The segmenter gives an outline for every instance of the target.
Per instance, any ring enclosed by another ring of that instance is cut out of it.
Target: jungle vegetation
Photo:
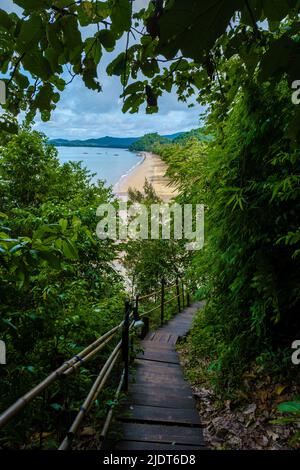
[[[91,234],[95,221],[95,206],[111,196],[102,185],[90,186],[89,177],[81,168],[73,165],[59,167],[53,149],[46,147],[42,137],[19,126],[16,117],[24,113],[28,124],[33,121],[38,111],[46,122],[65,88],[75,75],[80,76],[88,88],[100,93],[101,59],[104,50],[112,54],[116,43],[125,34],[127,48],[110,63],[106,73],[119,77],[122,84],[123,111],[133,113],[144,107],[147,113],[158,112],[160,95],[176,90],[179,99],[189,106],[205,105],[207,111],[202,118],[208,138],[206,142],[195,139],[154,148],[169,163],[169,175],[180,186],[180,202],[204,203],[206,207],[206,247],[190,260],[184,276],[198,288],[197,295],[206,299],[206,307],[199,315],[192,331],[192,355],[207,357],[211,383],[225,396],[238,389],[244,373],[252,361],[286,377],[299,375],[297,367],[291,363],[291,343],[300,336],[300,245],[299,206],[300,202],[299,131],[300,108],[292,98],[300,76],[300,48],[299,0],[208,0],[204,2],[185,0],[183,9],[181,0],[152,0],[140,11],[135,11],[131,0],[84,1],[51,0],[14,0],[24,11],[24,15],[10,14],[0,9],[0,71],[6,78],[9,94],[1,120],[1,246],[0,291],[4,299],[1,317],[4,337],[13,336],[16,362],[5,372],[1,387],[12,386],[13,394],[18,393],[53,362],[75,348],[79,340],[89,341],[101,323],[110,321],[119,313],[120,288],[109,263],[115,255],[113,246],[95,240]],[[1,392],[1,407],[7,403]],[[70,71],[70,79],[65,78],[65,70]],[[104,311],[98,315],[99,301]]]

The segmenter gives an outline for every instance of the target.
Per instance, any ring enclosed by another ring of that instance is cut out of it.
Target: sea
[[[105,181],[106,186],[114,186],[120,179],[128,174],[138,165],[142,162],[142,157],[128,150],[129,149],[109,148],[73,147],[57,147],[59,160],[62,164],[70,161],[75,162],[82,162],[82,166],[86,168],[96,175],[92,178],[92,182],[96,183],[98,179]]]

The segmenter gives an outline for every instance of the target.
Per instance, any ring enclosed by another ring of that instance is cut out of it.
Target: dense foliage
[[[54,148],[47,145],[45,138],[37,133],[23,129],[0,150],[0,189],[1,211],[0,255],[1,337],[7,344],[7,366],[1,367],[0,400],[2,411],[53,370],[93,341],[122,318],[124,300],[121,281],[111,265],[116,256],[116,251],[111,242],[98,240],[95,233],[97,223],[96,210],[100,203],[111,201],[111,193],[101,184],[91,185],[89,173],[78,164],[71,163],[60,165]],[[43,398],[27,409],[21,420],[5,429],[2,445],[14,446],[21,442],[36,446],[37,442],[31,442],[35,431],[49,432],[49,437],[53,439],[65,431],[70,418],[87,392],[97,368],[92,364],[87,370],[84,366],[76,377],[55,384]]]
[[[17,127],[13,116],[24,110],[31,119],[38,109],[46,121],[67,83],[64,73],[67,66],[71,82],[75,75],[81,75],[87,87],[100,91],[97,70],[103,49],[112,52],[116,42],[126,32],[126,48],[107,68],[107,74],[120,77],[123,88],[124,112],[136,113],[144,103],[148,113],[157,112],[161,94],[175,90],[180,101],[206,105],[206,136],[213,136],[205,142],[194,139],[155,148],[170,165],[169,175],[180,185],[180,202],[204,203],[206,207],[206,248],[195,255],[188,274],[208,302],[195,324],[192,336],[192,354],[207,357],[209,374],[217,389],[224,394],[239,386],[250,361],[286,376],[294,370],[290,358],[290,344],[300,335],[299,310],[300,297],[299,260],[299,107],[292,104],[293,82],[299,79],[300,0],[209,0],[202,2],[195,0],[180,0],[155,0],[148,3],[147,7],[133,14],[131,0],[86,1],[70,2],[63,0],[14,0],[25,11],[22,17],[0,10],[0,69],[8,78],[9,97],[5,107],[8,114],[1,118],[1,127],[13,132]],[[94,243],[89,235],[94,223],[94,204],[109,197],[104,188],[88,188],[86,174],[76,166],[59,167],[53,155],[37,137],[27,138],[23,131],[2,149],[1,189],[2,215],[1,273],[4,296],[4,324],[7,337],[17,336],[21,355],[29,348],[28,359],[40,357],[39,335],[47,334],[46,352],[74,347],[72,328],[66,327],[71,336],[70,344],[55,334],[57,317],[59,326],[65,326],[67,312],[85,308],[79,300],[84,297],[90,316],[99,300],[99,284],[108,296],[114,298],[112,274],[108,264],[114,254],[111,246],[102,251],[100,242]],[[145,274],[150,268],[150,282],[156,281],[161,271],[170,267],[168,247],[148,243],[137,248],[139,263],[132,267],[140,283],[146,291]],[[32,321],[43,325],[33,336]],[[23,289],[18,297],[13,294],[17,288]],[[29,343],[17,334],[28,335]],[[74,321],[83,322],[84,314]]]
[[[18,114],[20,110],[29,110],[29,119],[39,110],[43,119],[47,120],[60,98],[60,94],[76,75],[81,76],[86,86],[91,89],[101,91],[97,68],[101,60],[104,50],[112,52],[117,42],[126,31],[127,36],[126,49],[107,66],[107,74],[119,76],[123,85],[124,111],[136,112],[143,103],[147,104],[147,112],[152,113],[158,110],[158,98],[165,91],[170,92],[174,86],[180,99],[185,101],[196,92],[196,99],[201,103],[207,103],[212,81],[220,84],[225,80],[221,88],[214,95],[214,101],[224,97],[227,88],[236,86],[237,80],[241,82],[245,73],[250,80],[257,68],[260,82],[278,79],[287,72],[290,83],[298,79],[299,67],[299,49],[298,40],[299,28],[298,15],[300,6],[298,0],[237,0],[230,2],[210,0],[203,2],[187,0],[183,9],[181,0],[154,0],[146,3],[146,7],[137,12],[133,10],[133,2],[129,0],[85,1],[69,2],[65,0],[13,0],[23,11],[23,16],[0,10],[0,34],[1,40],[0,71],[4,74],[8,73],[9,97],[5,108],[12,114]],[[222,58],[228,58],[239,55],[242,65],[235,79],[220,75],[219,67]],[[6,118],[2,123],[2,127],[12,129],[15,124]],[[66,76],[66,70],[70,76],[70,81]],[[281,24],[288,17],[288,23]],[[169,66],[162,66],[170,61]]]
[[[291,343],[300,335],[300,326],[298,313],[300,300],[299,255],[299,167],[298,150],[285,133],[292,117],[290,93],[286,82],[281,82],[275,89],[269,86],[261,88],[252,83],[238,94],[228,116],[218,128],[215,124],[215,116],[211,117],[210,125],[214,129],[216,137],[212,142],[202,143],[191,141],[181,148],[175,145],[158,149],[170,166],[169,173],[181,189],[180,202],[203,202],[206,207],[206,249],[194,258],[191,274],[197,281],[207,299],[205,310],[200,313],[193,331],[193,353],[210,358],[209,370],[213,380],[220,390],[240,384],[241,377],[252,360],[261,361],[268,367],[286,374],[294,368],[291,361]]]

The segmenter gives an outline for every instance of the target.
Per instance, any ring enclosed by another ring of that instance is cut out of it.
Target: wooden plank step
[[[130,416],[126,417],[120,419],[127,421],[131,420],[138,421],[144,421],[160,423],[169,423],[186,425],[201,426],[200,421],[198,413],[195,409],[176,409],[161,407],[155,407],[138,405],[134,405],[130,407]]]
[[[175,375],[157,374],[150,372],[142,371],[138,371],[132,379],[132,383],[141,383],[152,384],[157,386],[164,385],[174,386],[178,385],[179,386],[184,385],[189,388],[184,379],[179,375]]]
[[[146,450],[153,451],[157,450],[164,451],[172,451],[191,450],[189,451],[196,450],[202,450],[205,448],[202,446],[195,446],[183,444],[174,445],[170,444],[154,442],[127,441],[123,440],[116,444],[115,449],[118,450],[126,450],[130,451],[135,450],[133,451]]]
[[[151,378],[144,377],[144,379],[141,378],[131,384],[130,388],[133,392],[138,391],[157,394],[158,387],[162,392],[170,396],[176,394],[177,396],[181,396],[181,394],[187,395],[192,395],[190,387],[183,381],[178,380],[173,382],[161,382],[161,380],[157,380],[155,381]]]
[[[128,441],[132,440],[135,441],[158,442],[170,444],[186,444],[198,446],[203,445],[203,439],[202,430],[199,428],[195,428],[183,426],[171,425],[141,424],[137,423],[124,423],[123,427],[124,439]]]
[[[167,363],[162,362],[158,361],[153,361],[141,358],[137,359],[134,361],[137,368],[137,369],[146,371],[151,370],[158,373],[163,373],[163,371],[169,372],[174,374],[179,373],[182,375],[182,372],[179,364]]]
[[[153,336],[152,334],[151,338],[148,340],[155,343],[158,343],[172,345],[176,344],[178,337],[177,333],[172,334],[168,331],[169,332],[156,332]]]
[[[144,340],[140,343],[141,348],[145,349],[149,348],[151,349],[156,348],[163,351],[174,351],[174,345],[169,343],[163,343],[154,341]]]
[[[128,404],[148,406],[154,406],[171,408],[190,409],[195,408],[195,403],[192,396],[168,396],[164,393],[158,394],[150,394],[145,391],[136,391],[129,399],[127,402]]]
[[[157,384],[147,383],[143,389],[143,385],[139,383],[133,383],[130,388],[134,397],[135,392],[140,393],[138,392],[146,393],[150,395],[166,395],[170,398],[174,396],[180,398],[193,399],[193,394],[190,387],[186,384],[182,388],[179,383],[178,386],[174,386],[171,384],[161,384],[161,387],[158,387]]]
[[[162,360],[165,357],[172,357],[176,359],[179,359],[179,356],[177,352],[173,349],[169,349],[152,346],[148,346],[144,348],[137,354],[141,354],[154,353],[156,352],[160,354]]]
[[[179,364],[179,358],[177,353],[173,352],[166,352],[162,355],[163,354],[159,351],[151,350],[146,350],[142,353],[137,354],[137,358],[152,361],[154,361],[166,363]]]

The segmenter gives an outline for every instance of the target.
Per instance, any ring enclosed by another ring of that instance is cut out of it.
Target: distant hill
[[[169,137],[165,136],[162,136],[157,133],[151,133],[145,135],[132,144],[128,149],[134,152],[144,151],[148,152],[152,150],[153,146],[156,144],[166,144],[171,143],[172,139],[169,135]],[[175,139],[179,137],[177,136],[176,135]]]
[[[205,129],[201,128],[197,128],[199,129],[192,129],[192,130],[188,132],[182,133],[174,139],[174,143],[183,144],[187,141],[192,138],[197,139],[201,141],[211,141],[213,137],[212,136],[205,133]]]
[[[146,151],[150,152],[154,150],[157,144],[162,145],[173,143],[177,143],[183,145],[191,138],[195,138],[201,141],[208,141],[212,139],[212,136],[205,134],[204,129],[200,128],[198,129],[194,129],[188,132],[182,132],[172,135],[162,136],[157,133],[153,133],[147,134],[135,141],[129,148],[129,150],[138,152],[141,151]]]
[[[72,147],[93,147],[116,148],[129,148],[134,142],[138,140],[138,137],[119,138],[106,136],[101,138],[96,139],[80,140],[53,139],[48,142],[57,147],[61,146]]]
[[[59,139],[55,139],[49,140],[49,144],[51,144],[58,147],[62,146],[69,147],[93,147],[116,148],[130,148],[133,144],[141,139],[140,137],[133,137],[119,138],[115,137],[105,136],[106,137],[83,140],[75,140]],[[179,137],[182,133],[176,133],[171,135],[160,137],[169,141]]]

